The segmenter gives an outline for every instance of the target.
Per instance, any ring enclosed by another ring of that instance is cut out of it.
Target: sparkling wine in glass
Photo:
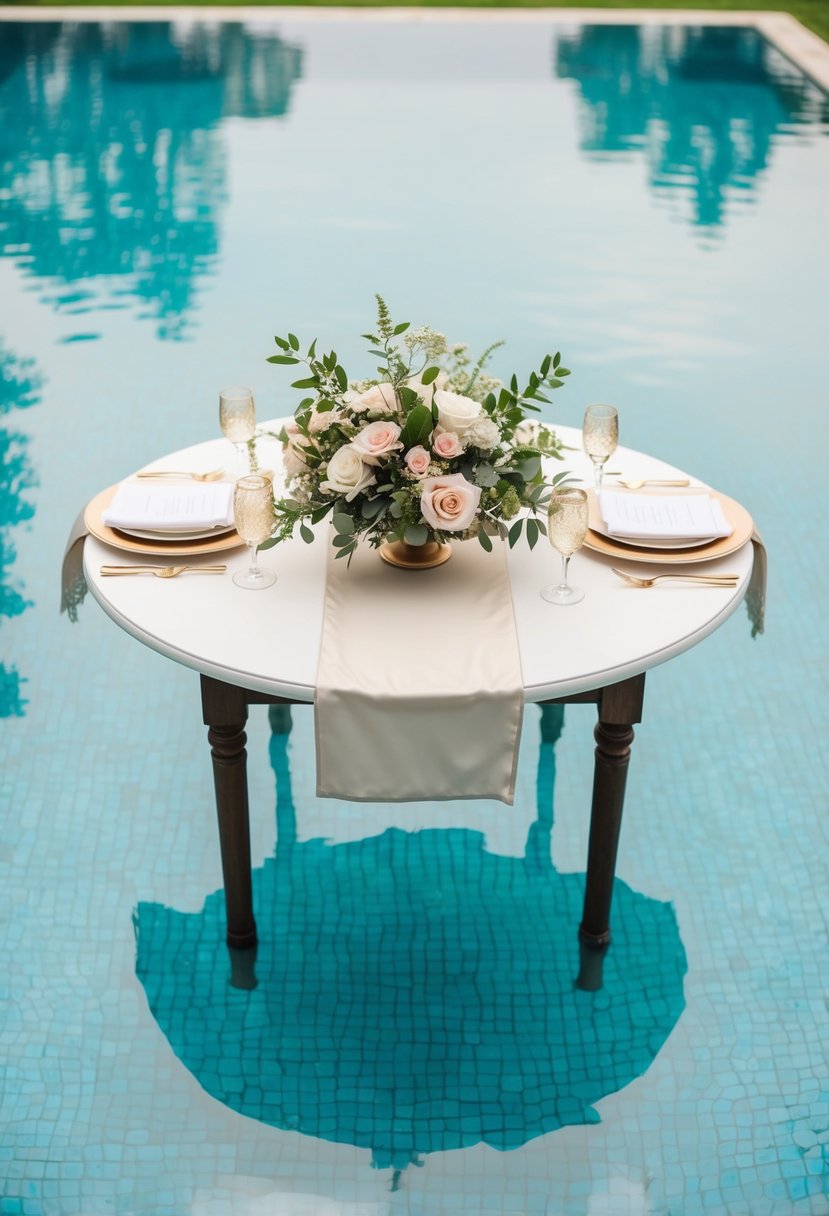
[[[551,544],[562,556],[562,574],[560,584],[552,584],[543,588],[540,593],[542,598],[551,603],[564,606],[580,602],[584,597],[584,591],[569,585],[567,579],[569,562],[572,554],[582,546],[588,527],[588,500],[586,491],[572,487],[553,488],[548,506],[548,537]]]
[[[614,406],[601,404],[587,406],[585,413],[583,427],[583,444],[584,450],[591,460],[594,468],[594,483],[597,491],[601,489],[604,465],[617,448],[618,442],[618,412]]]
[[[269,478],[259,474],[249,474],[236,481],[233,501],[235,526],[239,535],[250,548],[251,564],[247,571],[239,571],[233,577],[233,582],[238,586],[248,589],[264,589],[276,582],[276,575],[259,567],[257,560],[257,548],[272,535],[274,525],[273,502],[273,485]]]
[[[249,473],[248,441],[254,437],[256,424],[255,405],[252,391],[245,387],[232,387],[220,391],[220,424],[223,435],[235,445],[237,450],[240,475]]]

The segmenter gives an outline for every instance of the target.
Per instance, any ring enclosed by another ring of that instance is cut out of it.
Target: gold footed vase
[[[412,545],[403,541],[390,541],[380,546],[378,550],[381,558],[389,564],[402,569],[421,570],[433,568],[444,564],[452,555],[452,545],[429,541],[421,545]]]

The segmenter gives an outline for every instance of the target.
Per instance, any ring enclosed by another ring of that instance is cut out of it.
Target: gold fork
[[[183,479],[189,479],[199,482],[211,482],[221,479],[224,474],[224,470],[221,468],[203,472],[158,470],[141,471],[136,474],[137,478],[146,479],[165,478],[169,477]]]
[[[120,566],[105,565],[100,570],[101,576],[119,576],[135,574],[150,574],[160,578],[172,578],[186,572],[209,574],[220,574],[226,571],[227,565],[199,566],[188,565],[168,566],[146,565]]]
[[[634,576],[616,568],[611,568],[613,573],[632,586],[640,588],[650,588],[660,581],[666,580],[677,581],[685,581],[702,585],[726,587],[735,587],[740,576],[736,574],[709,575],[687,574],[666,574],[649,577]]]

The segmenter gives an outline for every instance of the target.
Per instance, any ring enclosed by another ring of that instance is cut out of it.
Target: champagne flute
[[[559,487],[552,490],[548,506],[548,538],[551,544],[562,556],[562,574],[560,583],[544,587],[540,593],[542,598],[551,603],[564,606],[580,602],[584,597],[584,590],[568,585],[567,578],[569,561],[573,553],[580,548],[584,541],[588,526],[588,500],[586,491],[573,487]]]
[[[604,465],[610,456],[615,452],[618,442],[618,413],[616,408],[610,405],[597,404],[588,406],[585,412],[583,427],[583,445],[585,453],[590,457],[594,468],[594,483],[597,491],[601,489]]]
[[[261,570],[257,562],[258,546],[271,536],[274,526],[273,501],[273,485],[269,478],[259,474],[249,474],[239,479],[235,485],[233,502],[235,526],[238,533],[250,549],[251,563],[249,570],[236,572],[232,579],[236,585],[246,589],[263,589],[273,585],[277,577],[273,572]]]
[[[245,387],[232,387],[220,391],[220,406],[219,415],[220,425],[223,435],[235,445],[238,453],[238,466],[242,476],[250,472],[248,453],[248,441],[254,437],[256,424],[255,405],[252,391]]]

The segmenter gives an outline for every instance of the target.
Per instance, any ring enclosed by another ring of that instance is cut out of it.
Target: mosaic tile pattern
[[[375,1167],[402,1169],[425,1154],[483,1142],[504,1151],[565,1125],[600,1121],[592,1104],[645,1072],[682,1011],[685,959],[672,910],[618,885],[615,908],[619,944],[606,961],[588,950],[581,960],[573,929],[580,921],[583,877],[557,874],[550,859],[554,762],[552,742],[539,748],[539,819],[531,824],[523,857],[500,857],[487,851],[482,833],[461,829],[432,829],[412,834],[391,828],[380,836],[333,845],[319,839],[298,841],[284,735],[276,735],[270,748],[279,792],[277,851],[253,876],[262,941],[259,952],[233,951],[229,981],[222,891],[210,897],[203,912],[182,914],[157,905],[139,904],[136,917],[138,973],[151,1009],[177,1055],[207,1092],[237,1111],[279,1127],[371,1149]]]
[[[823,386],[829,377],[822,312],[829,267],[827,99],[745,29],[713,40],[700,32],[556,30],[541,23],[303,22],[263,27],[0,26],[0,357],[3,369],[0,583],[0,652],[0,1216],[168,1216],[827,1216],[829,1207],[829,1012],[826,976],[825,602],[823,447]],[[593,711],[571,706],[554,757],[534,711],[527,715],[515,805],[359,806],[315,800],[310,714],[296,711],[291,735],[273,736],[265,713],[253,714],[249,734],[253,854],[264,935],[251,975],[221,950],[221,875],[197,679],[126,638],[88,601],[74,626],[57,614],[57,576],[68,524],[96,490],[158,455],[213,433],[218,387],[253,380],[262,417],[286,411],[263,361],[280,326],[335,335],[350,367],[375,289],[404,315],[482,347],[502,333],[510,342],[500,375],[559,344],[575,374],[556,407],[571,425],[591,399],[618,403],[625,442],[675,461],[748,504],[772,556],[767,633],[754,641],[741,614],[692,652],[651,673],[628,785],[612,945],[600,989],[579,989],[575,930],[586,851]],[[331,139],[333,114],[349,139]]]

